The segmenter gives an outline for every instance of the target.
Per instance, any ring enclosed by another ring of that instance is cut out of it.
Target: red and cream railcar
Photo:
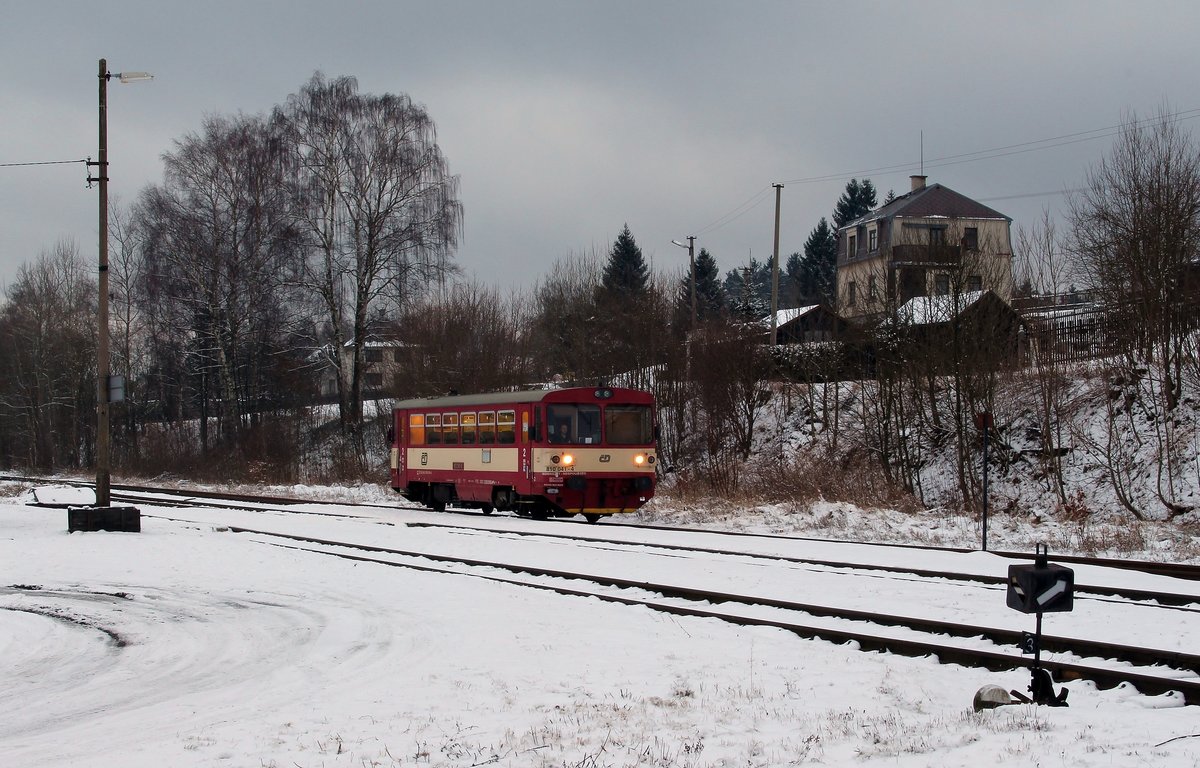
[[[623,388],[598,387],[461,395],[401,401],[394,410],[391,452],[391,486],[405,497],[441,512],[448,505],[482,509],[487,514],[497,508],[539,518],[580,514],[593,523],[602,516],[633,511],[650,499],[655,487],[655,417],[653,396],[647,392]]]

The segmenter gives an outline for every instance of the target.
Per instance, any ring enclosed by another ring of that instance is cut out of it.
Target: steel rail
[[[1033,660],[1007,653],[901,638],[881,636],[856,630],[814,626],[790,621],[738,615],[705,608],[660,603],[650,600],[477,573],[466,573],[442,567],[422,566],[347,553],[272,543],[286,548],[363,562],[472,577],[628,605],[637,605],[680,616],[713,618],[743,626],[758,626],[782,629],[805,638],[837,643],[855,643],[861,650],[892,653],[912,657],[933,657],[940,663],[952,663],[998,671],[1032,667]],[[537,577],[587,581],[601,586],[649,591],[665,597],[701,602],[770,607],[829,617],[903,627],[919,632],[965,637],[981,637],[996,644],[1015,643],[1023,633],[1007,630],[853,611],[674,586],[521,565],[325,540],[313,537],[229,526],[230,532],[276,538],[294,542],[401,556],[478,568],[492,568]],[[1200,705],[1200,679],[1157,675],[1131,669],[1113,669],[1077,663],[1041,659],[1041,665],[1062,680],[1090,680],[1102,689],[1127,684],[1148,695],[1180,694],[1188,705]],[[1151,665],[1177,664],[1193,674],[1200,669],[1200,656],[1067,638],[1043,637],[1043,649]]]
[[[236,502],[275,504],[285,506],[326,504],[384,509],[427,510],[419,505],[389,505],[304,499],[292,497],[264,496],[205,490],[187,490],[135,485],[111,485],[112,491],[122,491],[121,500],[136,502],[162,501],[124,494],[152,493],[189,499],[215,499]],[[1006,577],[940,571],[833,560],[823,560],[679,545],[654,544],[649,546],[710,553],[757,557],[837,568],[869,569],[924,577],[974,581],[989,584],[1006,584]],[[893,543],[878,543],[738,531],[723,531],[699,528],[683,528],[637,523],[617,522],[608,525],[615,527],[730,537],[749,537],[791,542],[802,541],[956,553],[973,553],[976,549]],[[1115,568],[1190,580],[1200,580],[1200,565],[1134,560],[1125,560],[1056,554],[1053,559],[1057,563]],[[1181,606],[1200,603],[1200,595],[1193,596],[1150,590],[1096,586],[1076,583],[1076,592]],[[515,531],[498,528],[422,522],[409,525],[431,527],[456,527],[524,535],[562,536],[548,531]],[[10,479],[34,482],[49,481],[89,487],[91,482],[18,476],[0,476]],[[991,554],[1011,559],[1032,560],[1032,554],[990,550]],[[588,537],[592,541],[630,545],[626,540]],[[279,512],[335,516],[302,510],[286,509]],[[463,512],[476,518],[479,513]]]

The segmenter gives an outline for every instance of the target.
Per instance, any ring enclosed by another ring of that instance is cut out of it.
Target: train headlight
[[[644,454],[637,454],[634,458],[634,463],[639,466],[643,465],[646,462],[647,458]]]
[[[561,459],[563,464],[568,466],[574,464],[574,456],[568,453],[563,454]]]

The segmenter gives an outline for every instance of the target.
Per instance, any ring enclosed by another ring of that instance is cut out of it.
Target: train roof
[[[458,395],[451,395],[428,398],[417,398],[400,401],[395,404],[395,409],[418,409],[448,406],[453,407],[485,406],[490,405],[511,405],[547,401],[570,402],[582,400],[587,402],[614,399],[621,401],[652,402],[652,394],[641,390],[610,387],[573,387],[547,390],[529,390]],[[609,397],[601,397],[596,394],[602,391],[611,393]]]

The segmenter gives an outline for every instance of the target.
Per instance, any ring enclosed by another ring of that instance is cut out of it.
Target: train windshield
[[[650,407],[635,405],[609,405],[604,410],[605,431],[608,443],[612,444],[641,445],[653,442],[653,421]]]
[[[609,444],[624,445],[645,445],[653,442],[653,420],[650,406],[636,405],[606,405],[602,415],[600,406],[589,404],[552,404],[547,407],[547,438],[550,443],[567,444],[599,444],[603,440]]]
[[[599,406],[587,404],[552,404],[547,407],[547,435],[549,442],[564,444],[598,444],[601,440],[601,423]]]

